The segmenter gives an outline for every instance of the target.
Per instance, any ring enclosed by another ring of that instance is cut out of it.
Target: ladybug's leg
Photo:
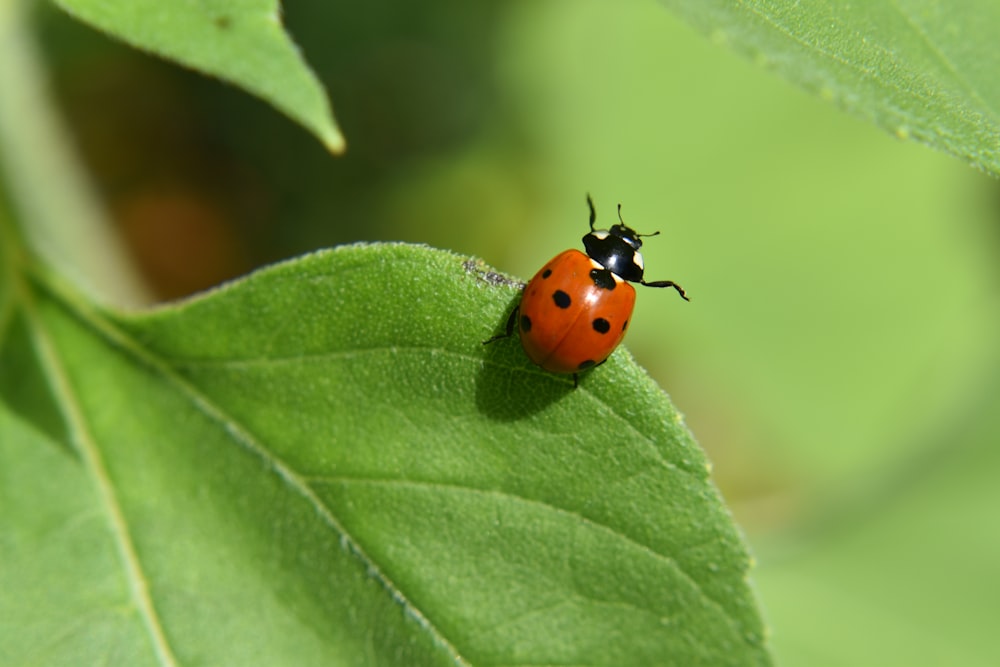
[[[649,282],[641,281],[641,285],[652,287],[673,287],[685,301],[690,301],[683,288],[679,285],[671,281],[659,281]]]
[[[575,372],[573,374],[574,385],[574,389],[578,387],[578,379],[579,373]],[[607,362],[607,358],[587,369],[588,371],[598,367]]]
[[[512,336],[516,324],[519,311],[519,306],[516,306],[512,311],[507,321],[504,333],[496,335],[483,342],[484,345]]]

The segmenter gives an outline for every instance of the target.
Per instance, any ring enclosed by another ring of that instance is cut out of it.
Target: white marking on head
[[[636,251],[635,250],[633,258],[634,263],[639,267],[639,269],[644,271],[644,261],[642,256],[640,252]]]

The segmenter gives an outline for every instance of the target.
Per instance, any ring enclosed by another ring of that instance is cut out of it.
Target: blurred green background
[[[581,0],[462,1],[336,3],[290,0],[284,3],[285,24],[328,89],[349,145],[346,157],[332,158],[311,136],[264,104],[236,90],[120,46],[49,9],[38,17],[60,102],[89,171],[148,279],[164,300],[196,291],[269,262],[320,247],[361,240],[405,240],[473,254],[522,279],[565,247],[577,247],[586,227],[585,192],[593,193],[600,221],[611,223],[621,201],[626,222],[642,231],[663,231],[644,246],[648,278],[677,280],[693,298],[690,304],[655,289],[641,295],[627,346],[673,398],[714,463],[714,476],[758,558],[754,576],[780,663],[791,665],[996,665],[1000,658],[991,627],[1000,616],[1000,533],[997,526],[1000,418],[997,341],[1000,189],[993,180],[940,153],[888,136],[701,37],[653,2]]]

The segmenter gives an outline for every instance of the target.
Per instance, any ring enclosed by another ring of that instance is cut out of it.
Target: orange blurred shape
[[[247,272],[251,266],[243,238],[239,235],[226,211],[213,200],[192,191],[173,189],[133,193],[119,200],[114,206],[123,237],[155,295],[162,299],[173,299],[200,291]]]

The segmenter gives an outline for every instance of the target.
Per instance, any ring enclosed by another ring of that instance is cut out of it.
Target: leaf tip
[[[330,153],[337,156],[342,155],[346,152],[347,145],[343,136],[339,130],[334,126],[322,129],[319,133],[319,138]]]

